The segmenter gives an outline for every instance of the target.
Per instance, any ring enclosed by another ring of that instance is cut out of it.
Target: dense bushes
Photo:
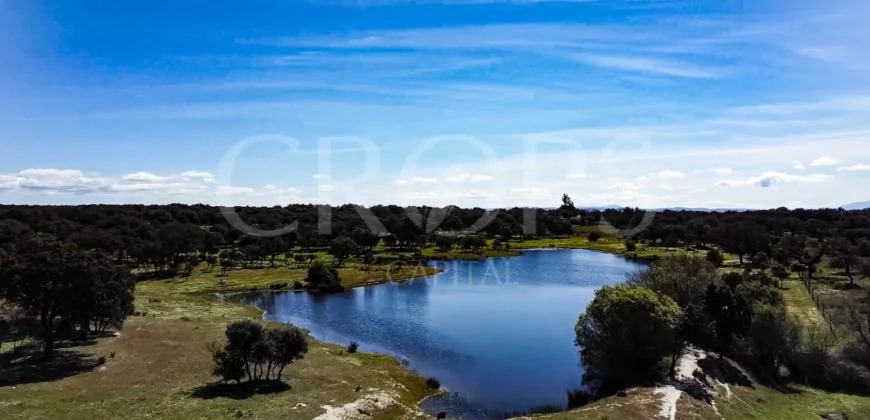
[[[654,380],[660,371],[659,364],[664,357],[670,354],[675,341],[675,328],[679,320],[680,310],[676,303],[668,297],[660,295],[646,288],[626,286],[606,286],[596,292],[595,297],[579,320],[575,328],[576,344],[582,347],[581,360],[586,370],[584,381],[594,383],[601,392],[608,392],[643,381]]]
[[[268,329],[256,322],[247,320],[230,323],[226,329],[226,341],[224,345],[213,343],[211,350],[214,363],[213,373],[226,381],[233,381],[240,383],[245,377],[249,380],[280,380],[287,365],[303,358],[309,349],[304,333],[296,327],[288,325],[280,329]]]
[[[660,331],[663,325],[624,308],[641,307],[628,291],[616,292],[617,288],[604,288],[592,302],[576,327],[577,343],[583,346],[581,357],[590,379],[603,386],[590,395],[578,395],[578,400],[584,400],[612,392],[614,387],[630,385],[650,378],[661,372],[655,370],[669,349],[673,370],[674,363],[687,344],[734,359],[763,382],[778,382],[786,378],[826,390],[870,394],[870,345],[865,345],[860,336],[845,346],[837,345],[819,331],[794,324],[786,315],[783,298],[773,279],[764,272],[769,265],[763,256],[753,256],[752,263],[757,269],[720,274],[707,259],[684,256],[665,257],[652,264],[647,270],[631,274],[628,284],[638,296],[657,293],[674,299],[680,305],[672,331],[659,332],[653,337],[646,335],[653,330]],[[657,341],[660,337],[670,337],[671,343]],[[856,315],[859,324],[863,326],[864,318]],[[773,264],[774,274],[782,276],[778,269]],[[649,314],[660,313],[654,309],[646,309]]]
[[[660,259],[646,269],[632,273],[628,277],[628,283],[647,288],[659,293],[670,297],[682,307],[686,307],[704,294],[708,286],[717,282],[720,277],[716,267],[703,259],[686,255],[678,255]]]

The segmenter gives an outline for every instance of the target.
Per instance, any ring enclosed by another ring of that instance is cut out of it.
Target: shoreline
[[[602,250],[578,248],[530,248],[524,249],[516,255],[508,256],[495,256],[483,257],[477,260],[460,258],[454,259],[427,259],[424,263],[439,262],[449,263],[454,262],[480,261],[492,258],[511,258],[523,256],[525,251],[596,251],[610,254],[630,260],[623,255]],[[289,322],[276,321],[267,319],[268,311],[255,305],[224,300],[228,303],[252,308],[260,312],[260,318],[261,322],[285,325],[293,325],[303,330],[308,338],[318,343],[332,346],[345,347],[342,343],[325,340],[317,337],[308,329]],[[351,289],[368,286],[373,286],[390,283],[402,283],[417,279],[437,276],[446,273],[446,269],[439,267],[433,267],[436,271],[431,274],[420,274],[396,280],[385,279],[347,286],[345,292]],[[415,408],[426,415],[429,419],[435,418],[436,412],[427,412],[422,405],[428,401],[450,393],[449,389],[443,386],[436,389],[432,389],[432,393],[422,398],[415,403]],[[411,369],[395,354],[384,353],[373,351],[359,351],[361,352],[390,358],[403,370],[422,379],[427,379],[422,374]],[[305,290],[270,290],[258,290],[257,292],[309,292]],[[243,293],[251,292],[243,290],[226,293],[214,293],[221,299],[227,295]],[[567,407],[557,412],[565,412],[570,411]],[[524,418],[514,416],[510,418]]]
[[[644,260],[639,258],[631,258],[619,253],[609,252],[605,250],[574,247],[545,247],[541,248],[534,248],[516,249],[517,255],[501,256],[489,256],[476,259],[459,258],[447,259],[426,259],[424,263],[443,262],[481,261],[492,258],[511,258],[523,256],[525,251],[561,251],[570,250],[595,251],[612,255],[630,260]],[[224,296],[243,293],[250,293],[250,290],[236,290],[224,292],[208,292],[228,304],[251,308],[259,311],[262,322],[286,325],[293,325],[304,330],[307,336],[319,344],[343,347],[341,343],[332,342],[320,339],[311,334],[311,331],[291,323],[267,320],[268,311],[257,306],[228,300]],[[345,286],[345,292],[355,288],[380,285],[390,283],[402,283],[413,280],[443,274],[446,270],[440,267],[433,267],[436,271],[431,274],[419,274],[397,280],[385,279],[364,283]],[[410,369],[394,354],[363,351],[366,353],[390,358],[402,369],[418,378],[425,379],[421,374]],[[416,402],[416,408],[431,418],[436,416],[432,413],[425,412],[421,404],[431,399],[450,392],[445,388],[441,387]],[[310,293],[306,290],[262,289],[253,292],[277,292]],[[567,409],[559,412],[567,412]]]

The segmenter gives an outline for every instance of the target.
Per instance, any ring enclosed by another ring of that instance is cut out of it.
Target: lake
[[[623,281],[626,273],[642,268],[643,264],[605,253],[585,250],[542,250],[525,252],[523,256],[470,262],[455,261],[430,263],[445,270],[439,275],[397,283],[391,283],[355,288],[339,295],[319,295],[289,292],[257,292],[232,295],[233,300],[258,307],[266,311],[268,320],[291,323],[307,329],[319,340],[345,345],[357,340],[361,350],[393,355],[421,376],[437,378],[449,394],[425,401],[421,406],[428,412],[448,411],[451,416],[461,415],[470,420],[487,419],[511,412],[520,412],[542,406],[566,404],[566,391],[580,386],[583,374],[574,340],[574,325],[598,288]]]

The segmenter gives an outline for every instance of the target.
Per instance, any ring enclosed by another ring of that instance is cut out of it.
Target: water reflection
[[[582,374],[573,340],[573,325],[598,287],[623,281],[625,273],[639,268],[640,264],[602,253],[578,250],[528,252],[522,257],[470,262],[436,262],[445,271],[439,275],[413,281],[357,288],[338,295],[313,295],[305,293],[279,292],[243,293],[232,298],[265,309],[269,320],[292,323],[308,329],[319,339],[344,345],[356,340],[362,349],[396,356],[408,362],[408,366],[422,375],[436,377],[446,389],[458,394],[423,404],[430,411],[445,411],[471,419],[491,417],[491,413],[521,411],[544,405],[565,405],[565,391],[580,386]]]

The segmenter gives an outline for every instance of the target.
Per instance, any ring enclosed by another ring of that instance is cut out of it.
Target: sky
[[[870,3],[863,0],[699,0],[592,0],[582,1],[392,0],[100,1],[0,0],[0,202],[32,204],[136,203],[199,203],[245,205],[285,205],[290,203],[448,205],[467,207],[558,206],[564,192],[579,206],[702,207],[714,208],[835,207],[870,198],[870,28]]]

